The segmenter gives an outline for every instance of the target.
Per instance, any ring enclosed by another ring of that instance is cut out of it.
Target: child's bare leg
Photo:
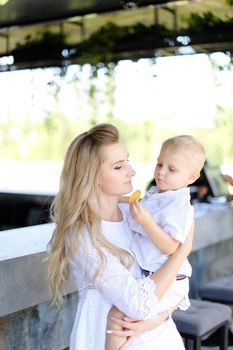
[[[106,333],[106,337],[105,350],[119,350],[122,345],[126,342],[127,338],[125,337],[120,337],[112,334]],[[123,329],[121,326],[115,323],[111,320],[111,317],[121,319],[125,316],[121,311],[114,307],[109,311],[107,321],[107,331],[110,330],[117,330],[122,331]]]

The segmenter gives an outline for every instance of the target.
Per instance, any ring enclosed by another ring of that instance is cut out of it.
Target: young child
[[[163,265],[169,255],[175,252],[181,242],[183,243],[193,221],[194,211],[190,201],[190,190],[187,186],[194,182],[199,176],[205,160],[205,151],[203,145],[195,138],[189,135],[181,135],[166,140],[162,145],[155,169],[154,174],[156,185],[151,187],[145,194],[144,198],[140,202],[136,201],[130,205],[131,217],[129,217],[129,225],[135,232],[135,237],[131,248],[135,255],[137,260],[143,271],[146,277]],[[177,275],[176,279],[166,294],[160,301],[160,312],[171,310],[174,306],[178,306],[180,309],[185,310],[190,306],[188,295],[189,289],[189,279],[192,270],[187,258]],[[107,335],[107,345],[106,350],[110,350],[119,349],[122,345],[122,339],[115,337],[111,340],[112,335]],[[110,321],[108,320],[107,329],[113,329]],[[109,315],[114,317],[114,311]],[[119,311],[118,312],[117,316],[119,319]]]

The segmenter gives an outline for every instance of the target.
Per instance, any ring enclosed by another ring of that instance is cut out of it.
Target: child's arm
[[[147,210],[140,205],[138,201],[134,201],[130,206],[131,215],[136,222],[141,225],[146,232],[153,243],[164,253],[168,255],[170,255],[174,253],[178,247],[180,243],[180,242],[174,239],[167,233],[163,230],[156,224]]]

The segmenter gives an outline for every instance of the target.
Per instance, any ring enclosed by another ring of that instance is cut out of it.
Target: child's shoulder
[[[189,187],[186,187],[182,188],[174,190],[168,190],[167,192],[163,192],[168,194],[166,195],[169,195],[173,197],[186,197],[190,196],[190,189]]]
[[[163,206],[176,203],[185,203],[190,201],[190,191],[185,189],[172,190],[168,190],[164,192],[158,193],[157,200],[158,204],[159,203]]]
[[[177,205],[179,207],[190,204],[190,198],[191,200],[190,193],[190,189],[186,187],[187,188],[183,188],[175,190],[170,190],[166,192],[164,192],[164,197],[167,201],[167,203],[169,203]]]

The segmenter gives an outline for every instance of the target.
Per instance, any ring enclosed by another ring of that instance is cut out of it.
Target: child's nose
[[[166,174],[165,173],[165,171],[164,167],[161,167],[159,170],[159,174],[162,175]]]

